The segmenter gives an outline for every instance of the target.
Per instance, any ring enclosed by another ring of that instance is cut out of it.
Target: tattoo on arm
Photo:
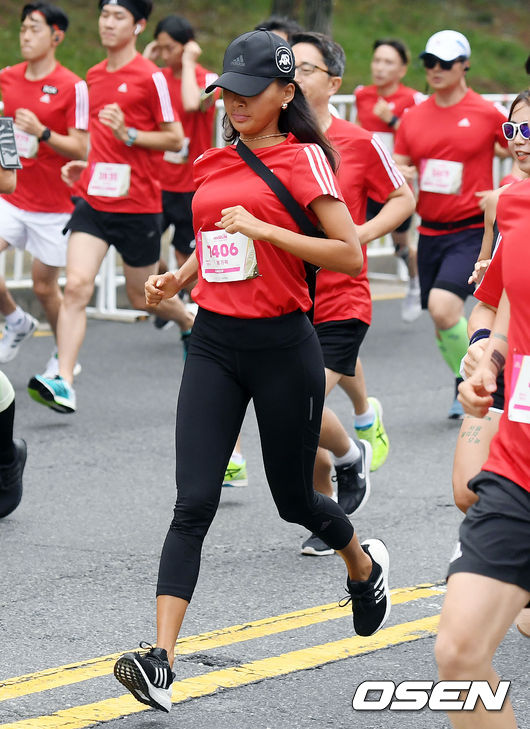
[[[502,334],[498,333],[494,333],[493,336],[493,338],[499,339],[507,343],[508,341],[507,337]]]
[[[505,358],[498,350],[494,350],[491,355],[491,362],[495,367],[497,371],[497,375],[504,369],[505,363]]]

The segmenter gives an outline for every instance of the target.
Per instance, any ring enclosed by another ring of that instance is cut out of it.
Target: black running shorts
[[[342,375],[354,376],[356,363],[360,347],[370,325],[358,319],[354,318],[349,320],[318,323],[315,328],[322,349],[325,367]]]
[[[449,291],[455,294],[465,301],[467,297],[473,295],[475,289],[474,284],[468,284],[468,279],[472,272],[480,251],[484,228],[471,228],[462,231],[434,236],[421,234],[418,241],[418,254],[417,258],[421,295],[422,309],[427,309],[429,293],[433,287]]]
[[[173,224],[175,229],[172,244],[177,250],[186,255],[191,255],[195,249],[195,236],[192,221],[192,205],[193,192],[173,192],[162,190],[163,217],[163,230],[166,230],[170,224]]]
[[[530,592],[530,493],[512,481],[489,471],[482,471],[469,482],[469,488],[477,494],[479,500],[470,507],[460,527],[459,540],[449,567],[448,576],[458,572],[468,572],[493,578],[507,583],[514,584]]]
[[[132,267],[140,268],[157,263],[160,257],[161,220],[163,216],[159,213],[142,214],[120,213],[113,213],[95,210],[86,200],[77,197],[75,208],[65,229],[73,232],[82,232],[94,236],[115,247],[122,257],[124,263]]]

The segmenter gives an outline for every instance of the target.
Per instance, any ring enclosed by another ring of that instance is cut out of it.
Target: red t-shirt
[[[204,281],[199,264],[198,283],[191,294],[200,307],[220,314],[242,318],[264,318],[280,316],[299,309],[306,311],[312,306],[305,280],[304,264],[301,259],[265,241],[255,240],[254,244],[259,272],[258,278],[224,283]],[[261,178],[239,157],[234,145],[227,147],[207,150],[194,164],[194,176],[197,189],[193,198],[193,221],[196,238],[200,231],[216,231],[215,223],[221,219],[221,209],[242,204],[247,211],[256,217],[292,231],[301,231],[277,197]],[[267,165],[289,190],[301,207],[305,208],[318,197],[327,195],[342,200],[337,182],[321,148],[316,145],[301,144],[290,134],[286,141],[277,145],[254,150],[255,154]],[[197,256],[200,262],[200,246],[197,245]],[[309,217],[316,220],[309,210]],[[327,245],[324,238],[321,245]]]
[[[530,300],[528,284],[528,272],[530,268],[530,247],[528,243],[528,232],[530,225],[530,179],[514,184],[501,194],[497,207],[497,220],[504,244],[495,257],[501,259],[502,269],[502,281],[510,302],[510,318],[508,334],[508,353],[505,371],[506,395],[506,406],[501,418],[498,431],[491,443],[489,457],[483,468],[503,476],[513,481],[530,492],[530,424],[511,421],[508,416],[508,402],[512,392],[512,374],[515,355],[530,355]]]
[[[36,82],[25,78],[27,62],[0,70],[0,89],[4,104],[4,115],[14,117],[18,108],[25,108],[33,112],[42,124],[58,134],[67,135],[70,128],[88,130],[88,95],[85,82],[58,62],[50,74]],[[66,213],[72,211],[71,191],[61,179],[60,169],[68,160],[45,142],[38,144],[36,157],[20,157],[24,168],[17,173],[17,186],[15,192],[2,196],[18,208],[34,212]],[[33,154],[26,145],[26,154]]]
[[[493,307],[497,308],[502,294],[503,288],[501,264],[502,256],[500,252],[503,242],[501,237],[495,249],[489,266],[481,282],[475,291],[474,296],[480,301]]]
[[[367,196],[380,200],[386,200],[391,192],[403,185],[405,180],[397,169],[384,145],[372,134],[349,122],[334,117],[326,135],[339,154],[339,164],[337,172],[338,181],[353,220],[358,225],[365,223]],[[317,276],[314,322],[316,324],[326,321],[340,321],[356,318],[370,325],[372,311],[371,298],[367,272],[366,246],[363,250],[364,261],[361,273],[355,278],[347,275],[322,269]]]
[[[100,122],[98,116],[101,109],[110,103],[117,103],[124,113],[126,126],[143,131],[158,131],[160,123],[178,121],[163,73],[151,62],[138,53],[132,61],[114,72],[107,71],[107,59],[88,70],[87,76],[90,104],[90,148],[87,168],[81,177],[80,184],[83,196],[93,208],[101,211],[127,213],[157,213],[162,211],[160,185],[158,180],[157,165],[159,153],[134,145],[129,147],[115,137],[111,129]],[[97,163],[109,163],[130,166],[130,185],[128,194],[112,197],[88,194],[87,189]]]
[[[383,121],[382,119],[373,113],[373,109],[379,98],[383,98],[388,104],[392,111],[393,115],[401,119],[405,110],[420,103],[426,98],[424,94],[401,83],[395,92],[387,96],[381,96],[378,89],[375,85],[364,86],[360,84],[354,91],[359,124],[366,130],[374,132],[385,132],[395,134],[396,130]]]
[[[175,192],[190,192],[194,190],[193,169],[193,163],[201,154],[212,146],[213,127],[215,118],[215,99],[219,96],[218,92],[214,93],[211,105],[204,111],[186,112],[183,106],[181,94],[182,79],[174,77],[171,69],[166,67],[162,70],[167,82],[170,94],[183,127],[185,138],[185,142],[181,151],[177,153],[166,152],[158,168],[159,179],[163,190]],[[198,64],[196,69],[196,77],[199,88],[203,90],[217,79],[218,75],[207,70]]]
[[[448,222],[460,220],[481,214],[475,192],[493,188],[492,165],[494,153],[494,142],[498,142],[504,147],[508,146],[500,128],[507,115],[496,106],[469,89],[461,101],[449,107],[441,107],[436,102],[434,95],[415,108],[409,109],[403,117],[396,136],[395,154],[408,156],[418,170],[420,191],[416,210],[422,218],[429,221]],[[450,175],[450,186],[455,192],[426,191],[427,177],[431,183],[446,182],[445,175]],[[429,235],[444,235],[448,230],[434,230],[420,225],[419,232]],[[482,222],[472,226],[466,225],[453,231],[474,227],[482,227]],[[440,171],[440,162],[445,168]]]

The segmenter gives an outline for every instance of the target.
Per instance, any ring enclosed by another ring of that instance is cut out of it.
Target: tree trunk
[[[320,32],[331,36],[332,1],[333,0],[305,0],[305,4],[304,23],[307,30]]]
[[[271,10],[271,14],[283,16],[292,18],[294,17],[295,7],[295,0],[273,0]]]

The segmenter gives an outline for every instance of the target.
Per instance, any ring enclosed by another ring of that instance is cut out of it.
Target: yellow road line
[[[336,602],[307,609],[284,614],[180,639],[177,643],[177,655],[185,655],[279,633],[343,617],[351,616],[351,608],[339,608]],[[76,663],[64,665],[34,673],[7,679],[0,683],[0,702],[11,699],[111,674],[116,660],[125,650],[121,652]],[[444,591],[439,585],[423,584],[413,587],[397,589],[391,591],[393,605],[404,603],[439,594]]]
[[[372,301],[380,301],[397,300],[405,298],[405,292],[391,292],[393,293],[379,294],[372,295]]]
[[[236,667],[214,671],[173,683],[173,704],[213,694],[220,690],[237,688],[271,678],[313,668],[382,649],[432,636],[436,631],[439,615],[429,617],[390,627],[378,632],[375,636],[365,638],[357,636],[242,664]],[[0,725],[4,729],[84,729],[99,723],[135,714],[148,709],[128,694],[119,697],[59,711],[53,714]]]

